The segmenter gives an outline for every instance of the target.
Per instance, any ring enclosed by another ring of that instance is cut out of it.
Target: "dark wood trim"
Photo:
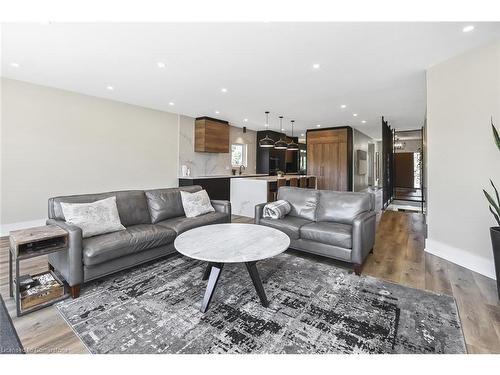
[[[198,117],[194,119],[197,120],[208,120],[218,122],[225,124],[229,124],[229,122],[225,120],[218,119],[206,116],[201,116],[203,117]]]
[[[353,191],[353,167],[354,169],[353,162],[353,131],[352,127],[345,127],[347,130],[348,137],[347,142],[348,164],[348,187],[349,191]]]
[[[315,132],[320,131],[329,130],[350,129],[352,133],[352,127],[348,126],[339,126],[337,127],[322,127],[314,129],[307,129],[306,132],[306,144],[307,142],[307,133],[310,132]]]

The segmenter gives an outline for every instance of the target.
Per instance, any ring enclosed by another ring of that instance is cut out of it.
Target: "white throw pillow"
[[[210,199],[205,189],[200,191],[195,193],[191,193],[183,191],[180,192],[183,206],[185,213],[186,217],[194,217],[211,212],[215,211],[211,204]]]
[[[116,196],[89,203],[65,203],[61,202],[62,209],[66,222],[77,226],[82,229],[83,238],[85,238],[127,229],[121,223],[116,203]]]

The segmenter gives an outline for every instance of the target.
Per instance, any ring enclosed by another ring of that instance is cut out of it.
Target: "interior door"
[[[339,143],[335,142],[336,143],[323,144],[323,161],[322,159],[324,182],[324,189],[329,190],[339,190],[340,177],[341,175],[339,169]]]
[[[403,152],[405,153],[394,153],[394,169],[395,187],[414,188],[414,153]]]
[[[317,183],[318,189],[322,189],[324,183],[322,173],[322,159],[323,149],[322,144],[309,144],[307,156],[308,158],[308,164],[307,166],[308,170],[308,174],[313,175],[317,177]]]

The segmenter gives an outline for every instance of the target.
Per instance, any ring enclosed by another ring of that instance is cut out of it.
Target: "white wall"
[[[191,176],[202,176],[224,174],[230,174],[232,169],[231,162],[231,153],[203,153],[194,151],[194,139],[195,119],[187,116],[180,116],[179,139],[179,176],[181,176],[180,169],[182,165],[187,165],[191,171]],[[243,133],[243,129],[238,127],[230,126],[230,144],[239,143],[247,145],[247,167],[244,173],[255,173],[256,169],[256,132],[248,129],[246,133]]]
[[[500,154],[493,141],[490,123],[490,115],[500,127],[500,42],[492,44],[473,50],[430,68],[427,73],[427,129],[428,177],[428,238],[425,245],[427,251],[488,276],[494,278],[493,256],[489,235],[489,227],[495,225],[482,192],[482,188],[489,187],[489,177],[500,187]]]
[[[358,163],[357,150],[361,150],[368,153],[368,143],[374,143],[374,140],[370,137],[361,132],[354,128],[353,129],[353,191],[360,191],[366,189],[368,186],[368,164],[367,167],[367,173],[363,175],[358,174]],[[367,153],[367,164],[369,158]]]
[[[31,223],[36,224],[47,217],[47,199],[52,196],[120,190],[177,186],[178,154],[178,115],[60,90],[2,78],[1,153],[1,212],[2,236],[8,230]]]

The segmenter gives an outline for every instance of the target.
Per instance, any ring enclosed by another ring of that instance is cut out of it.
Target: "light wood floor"
[[[362,273],[411,287],[429,290],[454,296],[456,300],[469,353],[500,353],[500,304],[497,298],[495,282],[491,279],[424,252],[424,229],[423,216],[419,214],[387,211],[380,216],[374,253],[368,256]],[[15,304],[8,294],[8,242],[6,237],[0,239],[0,292],[5,301],[21,340],[28,352],[86,353],[86,349],[70,328],[52,306],[19,318],[15,317]],[[34,272],[46,268],[46,259],[36,259],[32,261],[25,261],[25,266],[21,271]],[[248,218],[234,217],[232,222],[249,222]],[[332,261],[332,266],[341,264]]]

